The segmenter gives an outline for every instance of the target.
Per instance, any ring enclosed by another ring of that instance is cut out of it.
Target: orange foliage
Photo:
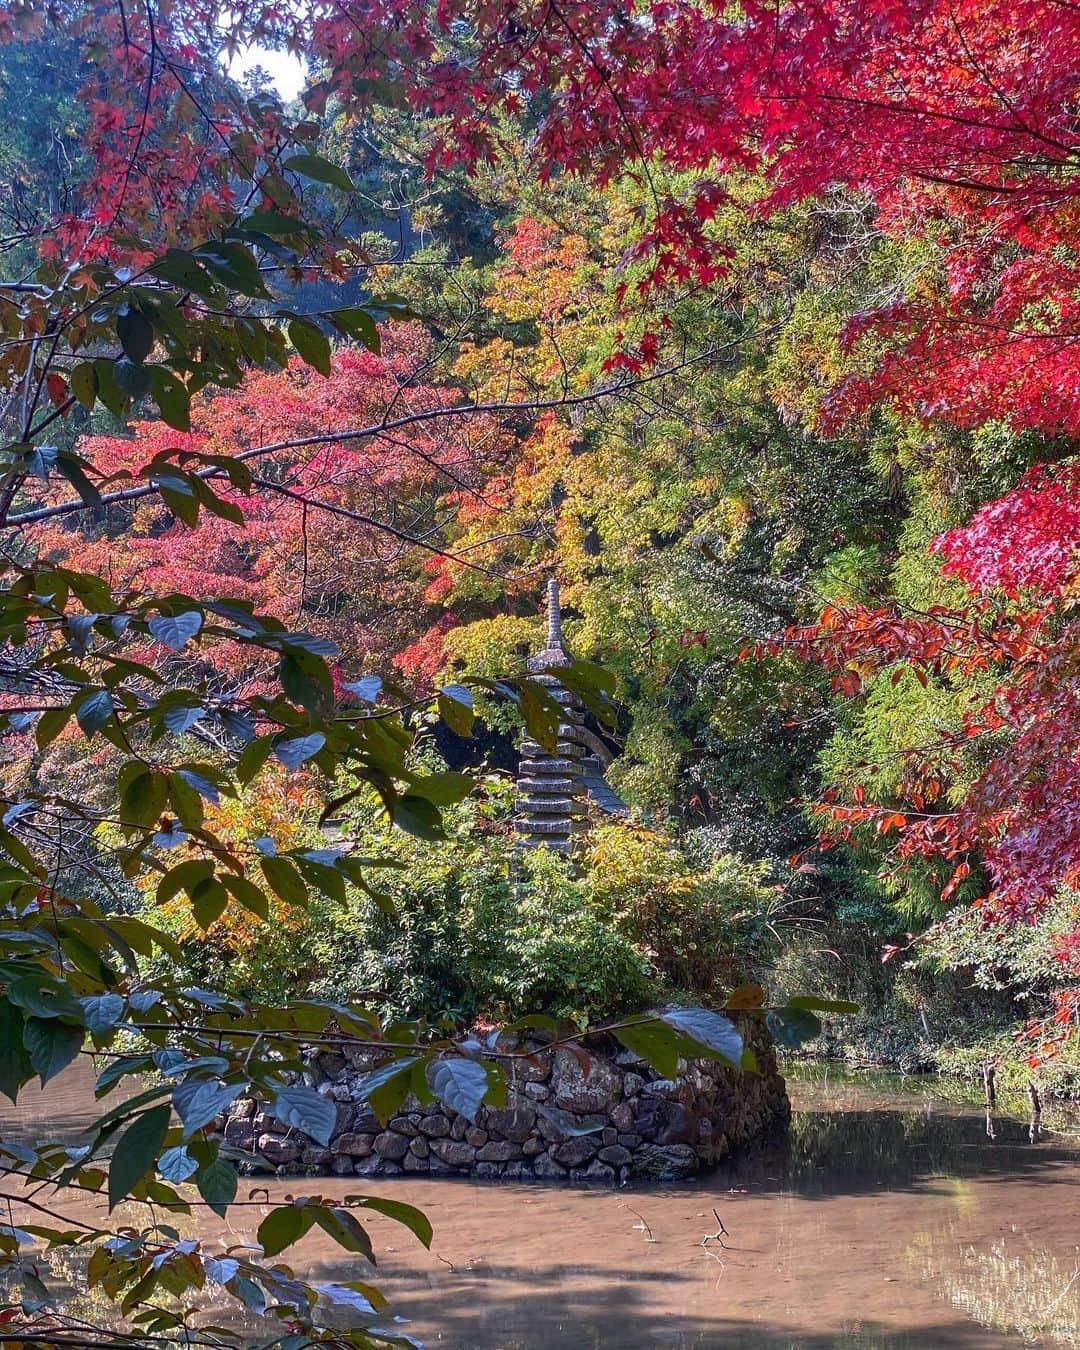
[[[295,358],[283,372],[251,371],[239,388],[205,394],[193,404],[192,432],[178,433],[161,422],[135,422],[130,436],[91,437],[83,450],[118,484],[163,451],[180,450],[232,455],[269,445],[282,447],[248,461],[257,478],[249,493],[217,483],[216,490],[245,514],[242,526],[203,511],[194,530],[184,525],[157,499],[37,526],[32,536],[44,555],[104,576],[115,588],[135,587],[207,597],[232,594],[285,622],[331,636],[342,650],[343,664],[352,669],[404,647],[423,627],[423,607],[417,604],[418,562],[431,554],[379,527],[383,522],[407,536],[430,536],[438,543],[436,502],[450,487],[467,499],[474,484],[505,455],[507,439],[491,418],[437,418],[348,440],[344,433],[456,404],[458,390],[424,384],[419,376],[430,340],[412,324],[385,334],[383,355],[347,348],[335,353],[331,378],[324,378]],[[244,665],[251,655],[219,646],[211,651],[214,662],[235,679],[258,674]]]

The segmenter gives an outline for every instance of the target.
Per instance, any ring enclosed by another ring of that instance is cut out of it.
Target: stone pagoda
[[[526,734],[522,742],[517,784],[516,844],[518,848],[548,847],[568,856],[574,852],[576,840],[584,831],[587,812],[584,761],[590,752],[582,722],[581,701],[558,681],[558,669],[572,664],[563,642],[558,581],[550,579],[547,589],[547,637],[545,647],[526,664],[530,676],[549,691],[563,709],[555,752],[551,753]]]

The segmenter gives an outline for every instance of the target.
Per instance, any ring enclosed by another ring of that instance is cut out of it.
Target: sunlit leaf
[[[483,1064],[473,1059],[462,1057],[448,1057],[432,1061],[427,1070],[427,1078],[434,1094],[450,1108],[475,1123],[478,1113],[488,1091],[488,1077]]]
[[[283,1124],[302,1130],[325,1147],[329,1146],[337,1118],[336,1104],[313,1089],[300,1085],[279,1088],[274,1098],[273,1113]]]

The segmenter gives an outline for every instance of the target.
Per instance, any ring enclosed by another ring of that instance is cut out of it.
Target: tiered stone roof
[[[517,814],[515,823],[519,848],[548,847],[567,855],[573,853],[577,839],[584,830],[587,811],[583,762],[590,752],[583,739],[581,701],[558,680],[557,669],[572,664],[563,639],[558,581],[551,579],[547,588],[548,631],[544,649],[526,663],[533,680],[547,688],[564,710],[554,754],[526,735],[522,742],[518,776]]]

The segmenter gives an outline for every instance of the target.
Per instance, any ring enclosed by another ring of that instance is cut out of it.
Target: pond
[[[756,1148],[701,1180],[674,1186],[608,1191],[405,1178],[372,1183],[272,1181],[271,1200],[302,1188],[334,1195],[362,1188],[424,1207],[436,1229],[431,1253],[405,1230],[377,1216],[370,1225],[380,1266],[376,1280],[390,1296],[402,1330],[429,1346],[476,1350],[546,1350],[550,1347],[727,1347],[743,1350],[990,1350],[1019,1346],[1080,1347],[1080,1141],[1065,1116],[1033,1137],[1026,1122],[999,1115],[988,1124],[982,1109],[953,1100],[935,1079],[852,1073],[818,1065],[793,1067],[788,1081],[795,1112],[790,1135]],[[77,1075],[21,1100],[19,1112],[0,1112],[0,1132],[34,1137],[77,1128],[90,1107],[87,1079]],[[311,1235],[289,1253],[290,1262],[319,1279],[362,1278],[367,1272],[327,1241]],[[250,1235],[263,1210],[244,1209],[216,1234],[231,1243]],[[727,1232],[721,1243],[702,1240],[719,1229],[714,1209]]]

